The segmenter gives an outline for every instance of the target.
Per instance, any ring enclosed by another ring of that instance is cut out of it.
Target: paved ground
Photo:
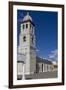
[[[43,72],[38,74],[26,75],[25,74],[26,80],[29,79],[38,79],[51,78],[56,78],[57,76],[57,71],[52,71],[54,72]],[[21,75],[19,80],[23,77]]]

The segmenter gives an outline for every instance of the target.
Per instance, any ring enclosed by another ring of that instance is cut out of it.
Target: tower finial
[[[27,12],[27,15],[29,15],[29,12]]]

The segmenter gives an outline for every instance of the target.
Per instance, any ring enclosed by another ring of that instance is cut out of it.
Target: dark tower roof
[[[27,12],[27,13],[24,17],[22,21],[22,23],[28,22],[28,20],[31,24],[32,22],[32,25],[36,26],[35,25],[33,22],[32,18],[29,14],[29,12]]]
[[[40,58],[41,57],[36,57],[37,64],[38,63],[43,63],[48,64],[52,64],[52,62],[46,59]]]
[[[28,11],[26,16],[24,16],[23,21],[23,22],[28,20],[32,21],[32,17],[28,14],[30,13]]]

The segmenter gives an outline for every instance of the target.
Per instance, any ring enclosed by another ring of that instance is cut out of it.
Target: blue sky
[[[58,42],[57,44],[58,34],[58,28],[57,23],[58,25],[57,21],[58,23],[57,19],[58,21],[58,13],[57,12],[53,12],[49,11],[51,12],[47,11],[31,11],[27,10],[29,11],[23,10],[18,10],[17,13],[17,25],[18,25],[17,29],[18,35],[17,33],[18,40],[17,38],[18,44],[19,46],[19,40],[20,26],[21,22],[23,18],[27,13],[28,11],[29,13],[29,14],[32,18],[35,25],[35,29],[36,41],[37,55],[41,57],[46,58],[53,60],[56,60],[57,58],[57,52],[58,44],[57,46]]]

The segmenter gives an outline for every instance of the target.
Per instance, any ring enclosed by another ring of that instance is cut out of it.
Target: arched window
[[[43,62],[42,64],[42,73],[43,71]]]
[[[31,28],[31,23],[30,25],[30,30]]]
[[[23,39],[24,43],[26,40],[26,36],[24,36]]]
[[[25,26],[23,23],[23,28],[24,30]]]
[[[26,24],[26,30],[28,28],[28,24]]]

